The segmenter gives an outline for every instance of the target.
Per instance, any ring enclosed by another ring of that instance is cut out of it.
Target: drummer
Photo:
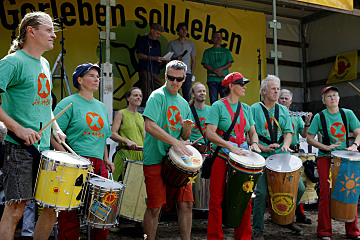
[[[205,104],[206,97],[207,95],[206,88],[201,82],[196,82],[191,89],[190,93],[192,98],[189,103],[192,113],[193,118],[195,125],[192,129],[190,138],[189,139],[192,143],[202,137],[203,139],[192,145],[202,154],[206,153],[210,151],[209,145],[209,141],[205,137],[206,126],[205,124],[208,114],[210,107],[209,105]]]
[[[141,114],[137,112],[137,108],[141,105],[142,99],[142,92],[140,88],[134,87],[128,90],[125,95],[127,103],[127,107],[117,112],[114,119],[113,124],[111,128],[112,134],[111,139],[114,141],[120,143],[116,149],[117,151],[114,159],[115,169],[113,176],[116,181],[122,181],[124,176],[124,164],[125,158],[137,161],[143,161],[143,154],[142,150],[144,143],[145,134],[144,127],[144,122],[143,118]]]
[[[163,159],[168,149],[173,146],[175,151],[181,156],[187,155],[191,157],[192,153],[186,146],[185,141],[190,137],[193,124],[191,120],[191,111],[188,104],[185,99],[178,94],[178,92],[186,78],[186,64],[177,60],[173,60],[166,65],[165,76],[165,85],[158,89],[152,92],[146,104],[143,116],[145,117],[145,128],[146,132],[143,152],[144,154],[144,164],[143,168],[144,172],[147,195],[147,208],[144,217],[143,227],[148,240],[155,240],[159,216],[161,208],[165,203],[170,204],[176,199],[179,208],[178,213],[178,221],[180,232],[180,236],[182,240],[190,240],[192,221],[193,196],[191,184],[185,186],[180,188],[173,188],[165,184],[161,175],[161,171],[163,164]]]
[[[260,94],[264,100],[260,102],[253,104],[251,108],[256,126],[256,131],[259,137],[259,146],[261,150],[261,155],[266,158],[274,154],[294,152],[289,148],[292,140],[292,128],[288,109],[284,106],[277,104],[280,88],[280,79],[273,75],[269,75],[261,81]],[[256,186],[253,214],[253,221],[254,239],[264,239],[263,235],[264,231],[264,216],[268,195],[268,186],[266,172],[260,176]],[[305,187],[300,177],[297,199],[297,206],[305,190]],[[293,223],[283,226],[293,231],[301,232],[301,228]]]
[[[299,153],[300,148],[299,133],[304,138],[308,137],[307,136],[307,131],[310,125],[310,123],[312,116],[313,116],[311,112],[307,112],[309,113],[305,116],[305,123],[303,120],[300,116],[290,116],[291,121],[293,129],[292,138],[292,142],[290,147],[295,153]],[[282,89],[280,92],[279,97],[279,104],[284,105],[289,110],[290,110],[290,106],[292,103],[293,94],[290,90],[286,89]],[[296,209],[296,222],[301,223],[307,224],[311,224],[312,223],[311,219],[307,218],[304,211],[303,207],[304,203],[300,203],[298,207]]]
[[[332,230],[330,214],[329,188],[330,188],[329,180],[330,158],[330,152],[337,150],[357,151],[360,143],[360,122],[352,111],[348,109],[343,109],[339,108],[339,91],[337,87],[329,86],[323,89],[321,93],[323,103],[326,107],[326,109],[322,111],[325,121],[325,125],[327,130],[328,139],[327,140],[324,134],[323,127],[321,120],[320,112],[316,114],[312,122],[308,131],[308,136],[307,140],[309,144],[319,149],[317,161],[317,167],[319,175],[320,191],[319,198],[317,235],[320,239],[329,240],[332,236]],[[360,239],[360,232],[357,223],[357,213],[354,221],[345,223],[346,234],[348,238]],[[353,131],[355,138],[356,136],[354,143],[348,147],[345,138],[349,133],[349,131]],[[323,137],[321,142],[315,140],[315,134],[320,133]],[[346,132],[343,131],[345,125],[343,120],[341,110],[344,114],[347,124]],[[327,142],[330,144],[325,144]]]
[[[73,104],[65,113],[58,118],[59,127],[67,134],[67,143],[76,153],[90,160],[94,169],[94,173],[102,176],[108,178],[108,170],[113,173],[114,169],[114,164],[108,159],[108,151],[106,145],[106,139],[111,136],[110,126],[106,109],[103,103],[94,98],[94,92],[98,91],[99,82],[100,68],[97,64],[86,63],[81,65],[77,66],[73,74],[73,85],[80,91],[77,93],[65,98],[59,102],[55,109],[55,113],[59,112],[71,103]],[[58,218],[59,227],[58,236],[59,240],[79,239],[79,233],[80,225],[78,217],[74,211],[61,211]],[[107,238],[109,229],[103,229],[95,228],[91,230],[90,238],[99,240]],[[66,151],[63,146],[52,139],[52,143],[57,151]]]
[[[44,127],[52,118],[51,103],[51,93],[52,86],[51,73],[48,61],[42,56],[45,52],[53,49],[53,43],[56,36],[54,32],[53,22],[49,14],[42,12],[31,12],[24,16],[19,26],[19,35],[12,43],[7,55],[0,62],[0,90],[2,101],[0,109],[0,121],[4,122],[8,130],[5,140],[5,159],[3,167],[4,179],[5,206],[0,225],[0,239],[14,239],[16,227],[23,214],[26,202],[33,198],[33,183],[36,179],[32,175],[37,172],[40,159],[38,151],[49,150],[50,143],[51,128],[45,129],[40,136],[39,132],[42,122]],[[44,208],[35,226],[34,239],[48,239],[56,220],[55,210],[48,208]],[[66,137],[59,128],[55,121],[52,125],[53,134],[59,142]]]
[[[239,98],[245,96],[246,84],[250,81],[243,77],[241,73],[234,72],[227,75],[222,82],[222,86],[225,87],[224,92],[226,97],[215,102],[211,107],[206,121],[207,125],[207,138],[213,143],[212,148],[213,153],[217,146],[223,147],[216,158],[212,167],[210,181],[210,192],[209,213],[207,231],[207,239],[223,239],[222,218],[222,205],[225,191],[227,171],[227,157],[229,150],[234,153],[240,155],[246,155],[249,153],[244,148],[248,149],[246,141],[247,134],[251,144],[249,149],[260,152],[258,144],[258,137],[255,129],[251,111],[249,106],[244,103],[240,103],[243,111],[243,116],[239,115],[235,128],[244,129],[244,134],[242,135],[236,131],[232,131],[230,141],[226,141],[220,136],[230,128],[232,121],[230,110],[235,114],[239,102]],[[234,233],[235,239],[251,239],[252,234],[251,225],[251,202],[250,200],[240,226],[234,229]],[[240,118],[245,118],[245,126],[241,124]]]

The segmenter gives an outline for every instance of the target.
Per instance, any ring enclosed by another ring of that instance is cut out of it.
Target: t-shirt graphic
[[[89,111],[86,115],[86,121],[89,127],[92,131],[99,131],[103,128],[104,124],[104,122],[100,115],[96,113],[90,112]]]
[[[38,88],[37,91],[37,95],[34,101],[32,105],[41,105],[46,106],[50,104],[50,98],[48,98],[49,95],[51,91],[50,80],[44,73],[40,73],[38,76],[37,81]],[[37,97],[38,95],[40,98]]]
[[[180,112],[178,108],[175,106],[170,106],[167,110],[167,118],[170,124],[172,125],[176,125],[179,121]]]
[[[337,123],[332,124],[330,129],[331,131],[331,133],[334,137],[339,138],[340,138],[344,136],[346,131],[345,130],[345,126],[341,123],[339,122],[335,122]]]

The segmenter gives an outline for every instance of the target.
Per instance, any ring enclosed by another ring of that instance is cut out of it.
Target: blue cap
[[[87,73],[90,69],[95,68],[98,72],[100,76],[101,68],[96,64],[88,63],[84,63],[84,64],[77,66],[73,74],[73,83],[74,87],[79,88],[77,78],[80,77],[81,77]]]

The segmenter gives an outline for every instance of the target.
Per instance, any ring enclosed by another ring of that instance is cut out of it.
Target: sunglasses
[[[178,82],[182,82],[184,79],[184,77],[176,77],[169,75],[167,75],[167,79],[170,81],[175,81],[176,80]]]
[[[237,84],[241,86],[242,87],[244,87],[246,83],[244,82],[238,83],[234,82],[236,83],[232,83],[233,85]]]

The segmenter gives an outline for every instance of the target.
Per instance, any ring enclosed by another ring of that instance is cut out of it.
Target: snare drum
[[[360,176],[360,152],[343,151],[335,151],[331,152],[333,164],[332,169],[332,178],[331,201],[331,217],[336,220],[344,222],[353,222],[356,215],[359,196]]]
[[[48,208],[51,208],[59,210],[70,210],[79,208],[82,203],[84,185],[86,180],[88,170],[91,165],[90,161],[82,157],[78,158],[70,153],[53,151],[43,151],[41,157],[41,163],[36,181],[34,198],[37,203]]]
[[[143,221],[145,212],[147,207],[146,203],[147,197],[143,171],[143,163],[138,161],[130,160],[126,160],[126,168],[125,172],[124,183],[126,187],[123,192],[120,202],[120,207],[118,211],[119,215],[123,217],[134,221],[141,222]]]
[[[84,222],[91,227],[107,229],[112,227],[117,224],[117,215],[121,194],[124,188],[123,184],[99,176],[91,177],[87,184],[87,190],[84,209],[83,218]]]
[[[226,186],[224,198],[223,211],[223,224],[230,227],[236,227],[240,226],[242,219],[247,207],[259,177],[263,170],[265,163],[265,159],[260,155],[256,153],[250,151],[248,155],[238,155],[231,152],[229,153],[228,164],[229,164],[227,181]]]
[[[210,189],[210,179],[205,179],[200,177],[200,173],[195,179],[195,183],[192,184],[194,201],[194,205],[193,209],[198,210],[204,211],[208,211],[209,209]],[[202,154],[203,160],[205,160],[205,158],[210,154]]]
[[[304,170],[304,166],[302,166],[301,169],[301,178],[303,181],[306,188],[305,187],[305,191],[300,201],[300,203],[307,204],[313,204],[317,202],[318,196],[315,189],[316,183],[313,183],[306,175]],[[316,159],[316,157],[314,153],[295,153],[294,156],[296,156],[301,159],[303,163],[308,160],[311,161],[315,161]]]
[[[181,156],[175,151],[173,147],[170,148],[163,164],[162,171],[162,176],[165,183],[173,187],[178,188],[185,186],[189,183],[189,178],[196,176],[199,172],[203,162],[201,154],[193,147],[189,145],[185,146],[192,152],[192,156]]]
[[[268,186],[269,193],[271,205],[271,217],[274,222],[280,225],[286,225],[291,223],[294,221],[297,197],[298,188],[300,176],[300,172],[302,165],[302,161],[297,157],[293,155],[287,154],[276,154],[271,156],[266,159],[266,167]]]

